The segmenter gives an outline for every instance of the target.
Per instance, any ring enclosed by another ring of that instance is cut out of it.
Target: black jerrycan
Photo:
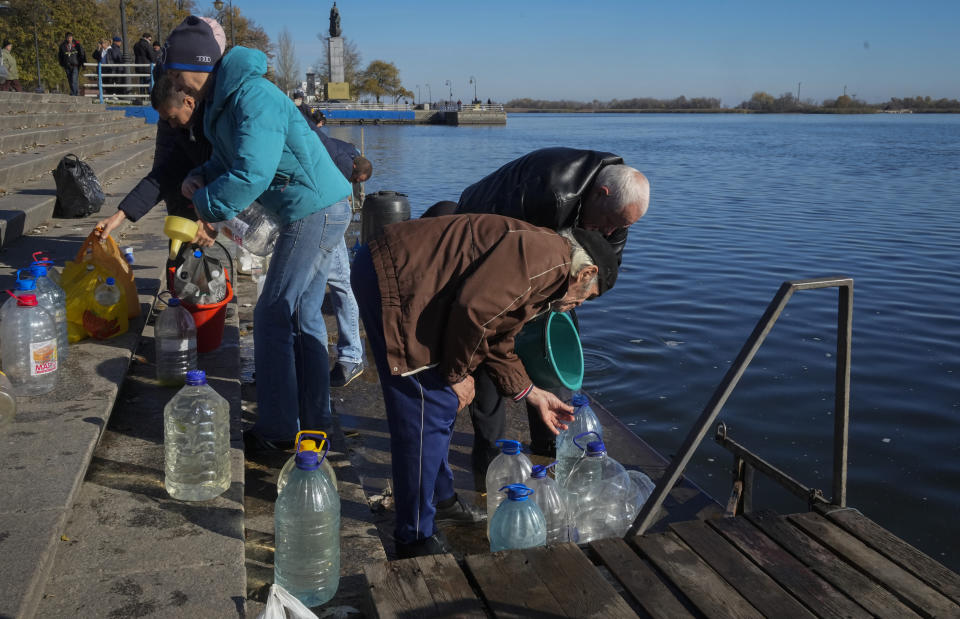
[[[382,190],[366,196],[361,211],[361,242],[365,244],[380,234],[386,225],[409,220],[411,214],[410,205],[406,194]]]

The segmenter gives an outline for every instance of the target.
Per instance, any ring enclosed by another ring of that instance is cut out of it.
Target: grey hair
[[[608,188],[610,199],[608,203],[620,208],[630,204],[642,204],[641,216],[645,211],[649,201],[649,184],[645,176],[635,168],[622,164],[613,164],[601,168],[594,181],[594,185],[604,186]]]
[[[589,266],[593,266],[595,263],[589,254],[579,243],[575,238],[570,229],[559,231],[559,234],[569,242],[571,246],[571,266],[570,271],[571,275],[576,275],[583,269]]]

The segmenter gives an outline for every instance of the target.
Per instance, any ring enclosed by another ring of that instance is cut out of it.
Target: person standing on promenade
[[[70,90],[71,96],[79,96],[79,73],[80,69],[86,62],[86,56],[83,48],[78,41],[75,41],[72,32],[66,32],[64,40],[59,47],[58,52],[58,60],[60,65],[64,69]]]
[[[611,153],[557,147],[537,150],[508,163],[463,191],[456,213],[494,213],[504,215],[556,230],[579,228],[601,232],[613,248],[619,261],[626,241],[627,228],[645,214],[649,204],[649,182],[640,172],[623,164],[622,158]],[[506,412],[504,402],[489,374],[489,368],[481,366],[475,374],[476,398],[469,408],[474,429],[473,468],[476,486],[482,487],[488,463],[499,453],[494,442],[503,437],[506,427]],[[552,457],[555,451],[554,434],[539,421],[539,414],[527,404],[531,436],[531,452]]]
[[[262,51],[236,46],[218,60],[219,49],[209,24],[192,15],[169,34],[163,66],[178,88],[204,102],[203,127],[213,149],[212,158],[185,178],[181,192],[192,201],[201,220],[212,223],[232,218],[256,200],[279,217],[282,223],[263,289],[255,309],[255,361],[257,382],[258,420],[244,435],[245,449],[250,453],[290,447],[299,429],[326,429],[331,423],[327,334],[321,307],[336,245],[341,242],[351,216],[347,197],[352,189],[290,99],[266,78],[267,58]]]
[[[110,45],[110,41],[106,39],[99,39],[97,43],[97,49],[93,53],[92,58],[99,64],[103,64],[106,62],[105,58],[105,54],[108,49]]]
[[[0,49],[0,63],[6,72],[6,76],[0,86],[0,90],[22,92],[22,88],[19,82],[19,74],[17,62],[12,53],[12,43],[8,40],[4,40]]]
[[[389,427],[396,518],[395,537],[400,558],[446,552],[435,526],[437,522],[480,522],[484,515],[458,498],[447,459],[456,413],[473,399],[473,371],[484,362],[499,391],[527,397],[552,433],[565,429],[573,408],[533,385],[514,349],[514,338],[528,321],[547,310],[567,311],[613,287],[617,274],[617,257],[599,233],[577,229],[564,235],[507,217],[473,214],[412,220],[387,226],[381,235],[359,250],[353,265],[352,282],[380,379]]]
[[[153,50],[152,37],[150,33],[146,32],[142,34],[141,38],[134,46],[134,60],[135,64],[141,64],[152,65],[156,60]],[[149,75],[139,79],[144,84],[149,86],[150,79]],[[149,73],[151,68],[142,69],[138,68],[134,73]]]

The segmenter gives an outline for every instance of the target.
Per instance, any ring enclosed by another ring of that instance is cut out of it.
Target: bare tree
[[[300,69],[299,64],[296,58],[295,49],[292,36],[287,27],[284,27],[279,36],[277,42],[276,73],[276,78],[277,84],[284,92],[289,93],[300,85]]]

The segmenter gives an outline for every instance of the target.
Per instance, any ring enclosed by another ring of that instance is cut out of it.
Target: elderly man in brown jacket
[[[618,262],[615,253],[600,233],[577,229],[563,234],[496,214],[446,216],[394,224],[358,252],[352,271],[352,283],[382,386],[390,430],[396,515],[395,536],[399,556],[406,557],[446,551],[435,533],[436,521],[476,521],[477,515],[457,498],[447,456],[456,413],[473,399],[473,370],[485,362],[501,394],[532,403],[554,433],[566,428],[572,409],[552,394],[533,385],[514,349],[514,338],[527,321],[546,311],[567,311],[612,287],[616,278]]]

